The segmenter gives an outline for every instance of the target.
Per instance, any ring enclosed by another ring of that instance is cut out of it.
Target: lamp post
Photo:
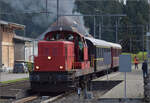
[[[149,69],[150,65],[149,67],[150,61],[150,32],[147,32],[146,37],[146,41],[147,53],[148,66],[148,72],[149,74]]]
[[[150,41],[150,32],[147,32],[146,37],[146,42],[147,52],[147,56],[148,70],[148,74],[146,78],[144,78],[144,99],[146,103],[149,103],[150,101],[150,87],[149,85],[150,81],[150,76],[149,75],[150,71],[149,73],[150,68],[149,70],[150,65],[149,67],[150,63],[150,43],[149,45]]]

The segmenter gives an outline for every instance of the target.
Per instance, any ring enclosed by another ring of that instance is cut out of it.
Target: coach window
[[[99,56],[101,57],[101,48],[99,48],[99,53],[100,55]]]
[[[99,57],[101,57],[101,48],[99,48]]]
[[[97,48],[97,57],[99,57],[99,48]]]
[[[99,53],[100,51],[100,58],[101,56],[101,48],[98,49],[100,49]]]
[[[97,48],[98,52],[97,53],[99,58],[99,48]]]
[[[118,48],[116,52],[117,52],[117,55],[115,56],[118,56]]]
[[[103,57],[103,48],[101,48],[101,57]]]
[[[99,55],[101,58],[101,48],[99,48]]]
[[[102,58],[104,53],[104,48],[102,48]]]
[[[98,57],[98,48],[96,48],[96,57]]]
[[[117,55],[115,56],[118,56],[118,48],[117,51]]]
[[[114,49],[112,49],[112,53],[114,57],[115,56],[114,51]]]

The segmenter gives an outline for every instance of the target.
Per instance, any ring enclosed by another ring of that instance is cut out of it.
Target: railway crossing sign
[[[131,55],[120,55],[119,58],[119,72],[124,72],[124,83],[125,81],[124,86],[124,98],[128,97],[126,95],[126,72],[131,72],[131,66],[132,68],[131,59]]]
[[[111,53],[109,52],[105,52],[104,55],[104,64],[107,65],[107,81],[108,79],[108,65],[111,64]]]
[[[120,55],[119,58],[119,72],[131,72],[131,65],[132,67],[131,62],[131,55]]]

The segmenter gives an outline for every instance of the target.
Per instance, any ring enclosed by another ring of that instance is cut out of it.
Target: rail
[[[26,97],[15,101],[11,103],[23,103],[27,102],[32,101],[38,98],[38,96],[29,96],[31,97]]]

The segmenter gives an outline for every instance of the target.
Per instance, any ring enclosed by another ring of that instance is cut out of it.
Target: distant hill
[[[20,9],[16,9],[17,7],[16,8],[12,8],[9,3],[6,3],[0,0],[0,13],[8,12],[8,14],[2,14],[0,15],[0,19],[3,20],[16,23],[26,25],[26,36],[29,37],[35,38],[36,37],[42,33],[47,29],[48,25],[52,24],[51,23],[47,21],[47,22],[44,23],[46,24],[39,24],[35,22],[33,22],[33,19],[35,19],[35,17],[40,16],[42,15],[46,20],[47,16],[44,14],[25,14],[21,11],[18,10]],[[19,31],[17,31],[18,35],[22,35],[23,37],[23,32]],[[40,22],[40,19],[39,20]]]

